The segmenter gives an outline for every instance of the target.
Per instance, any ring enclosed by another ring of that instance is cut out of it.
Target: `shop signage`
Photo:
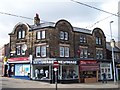
[[[54,62],[54,60],[38,60],[40,61],[35,60],[34,62],[33,60],[33,64],[51,64],[51,66]],[[59,61],[58,59],[58,63],[62,65],[65,64],[72,64],[76,65],[77,63],[77,61],[61,61],[63,60]]]
[[[93,64],[97,64],[97,61],[93,60],[82,60],[81,62],[80,60],[80,65],[84,65]]]
[[[8,61],[9,62],[22,61],[28,61],[30,59],[27,57],[20,57],[16,58],[9,58]]]

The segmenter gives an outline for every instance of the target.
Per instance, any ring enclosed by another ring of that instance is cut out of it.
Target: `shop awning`
[[[99,70],[99,66],[80,66],[80,71],[98,71]]]

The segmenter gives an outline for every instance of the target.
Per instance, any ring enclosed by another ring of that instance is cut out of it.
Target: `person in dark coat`
[[[103,73],[102,76],[103,78],[102,83],[106,83],[105,82],[107,83],[107,80],[106,73]]]

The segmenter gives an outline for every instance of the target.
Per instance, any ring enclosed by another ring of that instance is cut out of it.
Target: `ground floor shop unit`
[[[116,80],[119,81],[120,81],[120,63],[117,63],[116,66]]]
[[[9,66],[8,71],[9,77],[19,78],[24,79],[30,79],[29,74],[30,76],[30,63],[28,57],[21,57],[17,58],[10,58],[8,61],[8,68]]]
[[[98,76],[99,66],[96,60],[80,60],[79,63],[79,81],[82,83],[93,83],[98,81]]]
[[[98,73],[99,76],[98,77],[99,81],[103,80],[103,73],[107,74],[106,75],[106,79],[109,80],[113,80],[113,75],[112,62],[108,61],[110,62],[106,61],[101,61],[103,62],[98,62],[100,66],[99,75]]]
[[[55,83],[55,79],[57,76],[57,82],[62,83],[69,83],[78,82],[78,65],[77,61],[73,60],[58,60],[56,61],[60,64],[59,65],[57,69],[57,75],[55,75],[54,66],[53,64],[55,63],[53,62],[57,60],[34,60],[33,63],[32,67],[33,72],[32,75],[33,73],[32,77],[33,75],[32,79],[34,80],[47,81],[51,83]]]

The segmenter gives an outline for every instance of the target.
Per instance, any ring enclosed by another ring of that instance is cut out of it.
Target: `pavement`
[[[51,83],[37,81],[27,80],[13,78],[5,77],[0,77],[1,83],[0,81],[0,86],[3,88],[22,88],[26,89],[24,88],[32,89],[30,88],[34,89],[32,88],[36,89],[34,88],[41,89],[39,88],[43,89],[47,88],[45,89],[55,89],[56,87],[56,85],[57,85],[57,89],[75,89],[73,90],[77,89],[81,89],[83,90],[83,89],[87,90],[91,90],[95,89],[99,90],[97,89],[101,90],[102,89],[107,90],[105,89],[109,90],[113,90],[117,89],[115,90],[120,90],[120,84],[119,82],[115,83],[112,81],[108,81],[108,83],[103,83],[99,82],[95,83],[82,83],[66,84],[59,84],[61,83],[57,84],[49,84]]]

